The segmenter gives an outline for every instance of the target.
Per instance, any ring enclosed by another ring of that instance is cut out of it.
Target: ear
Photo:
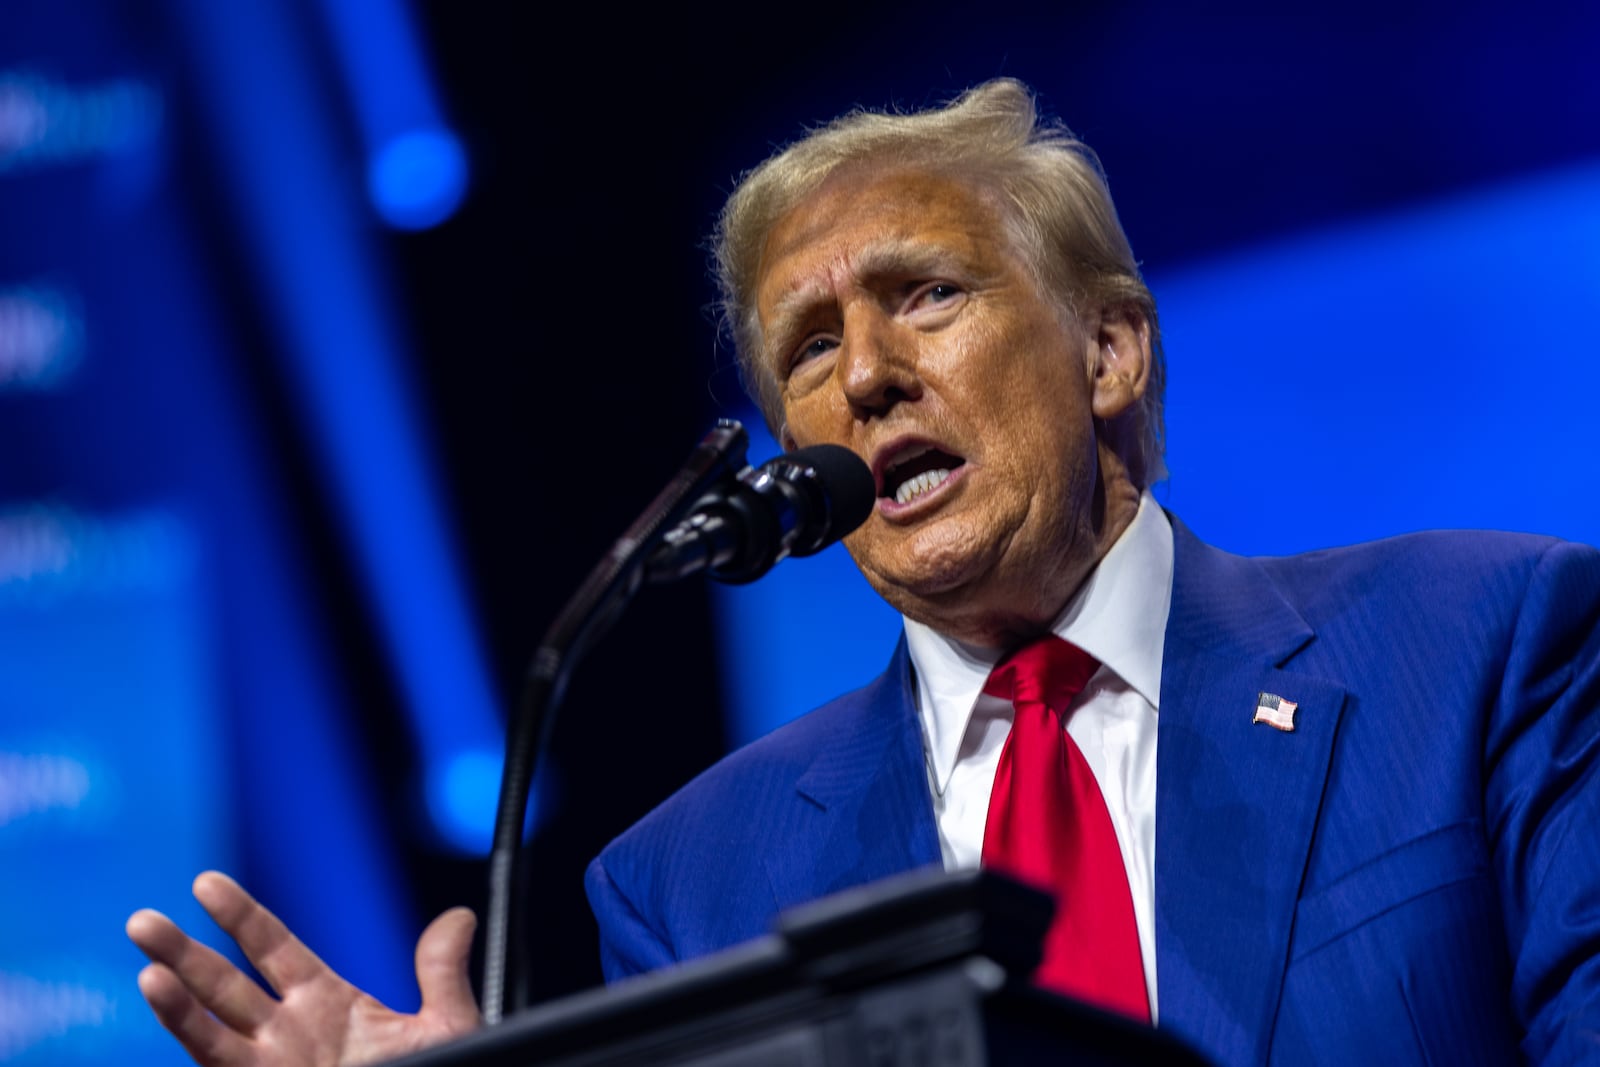
[[[798,445],[790,431],[786,420],[776,428],[775,437],[782,451],[786,453],[797,451]]]
[[[1141,311],[1132,305],[1104,308],[1089,341],[1093,349],[1092,414],[1103,421],[1111,421],[1128,411],[1141,400],[1148,384],[1152,360],[1150,323]]]

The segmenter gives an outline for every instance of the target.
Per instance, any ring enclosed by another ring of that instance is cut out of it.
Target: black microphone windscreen
[[[829,501],[829,520],[828,543],[843,538],[864,523],[871,513],[876,501],[876,484],[870,468],[856,453],[840,445],[822,444],[798,450],[788,455],[788,459],[814,468]]]

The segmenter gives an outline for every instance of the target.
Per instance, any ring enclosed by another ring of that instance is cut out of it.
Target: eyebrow
[[[937,274],[949,272],[970,273],[970,269],[959,255],[946,247],[913,238],[892,238],[876,243],[863,251],[858,261],[857,274],[868,278],[886,275],[921,274]]]
[[[975,272],[964,259],[950,249],[911,237],[882,239],[859,253],[851,267],[850,273],[853,278],[869,280],[877,278],[904,276],[950,276],[954,278],[970,276]],[[764,330],[770,355],[782,355],[773,346],[778,340],[787,345],[789,336],[812,314],[818,305],[832,299],[832,293],[828,286],[807,283],[777,299],[773,307],[771,327]]]

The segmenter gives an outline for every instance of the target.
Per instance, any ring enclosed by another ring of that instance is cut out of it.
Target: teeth
[[[935,469],[915,476],[899,486],[895,494],[895,499],[898,504],[904,505],[928,492],[938,486],[950,476],[951,469]]]

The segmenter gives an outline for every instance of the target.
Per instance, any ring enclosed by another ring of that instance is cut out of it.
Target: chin
[[[904,613],[917,618],[921,613],[913,608],[917,605],[934,606],[961,602],[993,572],[1000,553],[998,548],[985,545],[974,551],[974,545],[945,541],[935,545],[924,545],[917,551],[906,553],[880,567],[858,562],[865,576],[883,598]]]

